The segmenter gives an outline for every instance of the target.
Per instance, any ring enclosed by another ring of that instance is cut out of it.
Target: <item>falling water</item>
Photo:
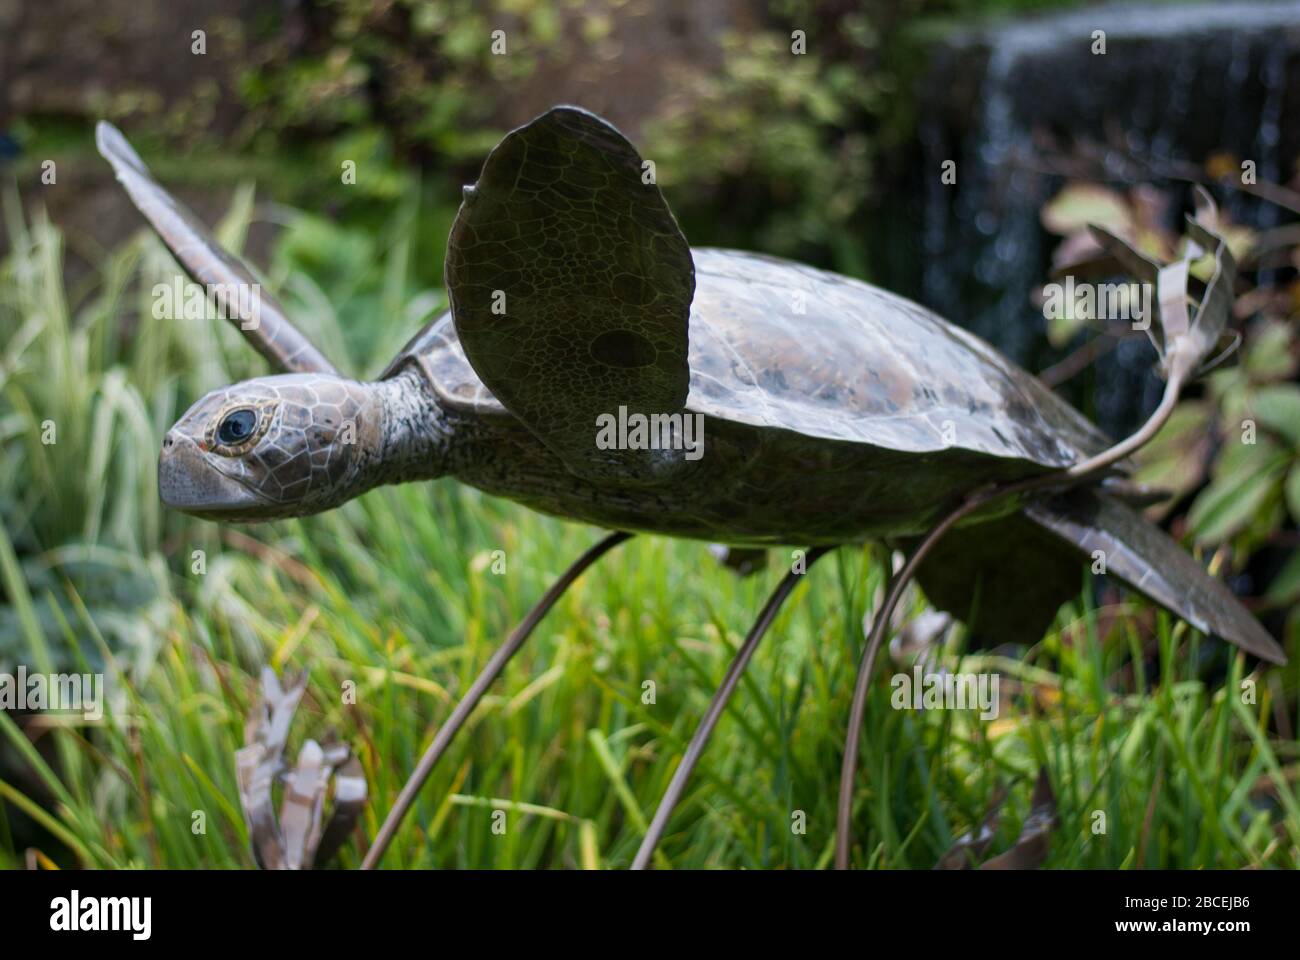
[[[980,334],[1029,368],[1040,367],[1054,358],[1043,337],[1044,322],[1030,295],[1044,280],[1054,240],[1040,227],[1039,209],[1064,181],[1042,167],[1040,141],[1047,131],[1062,145],[1087,140],[1097,144],[1118,144],[1133,157],[1201,165],[1209,153],[1220,150],[1255,161],[1260,179],[1275,182],[1291,177],[1300,139],[1300,5],[1290,2],[1093,8],[980,29],[954,37],[935,62],[922,136],[924,191],[921,240],[924,257],[918,295],[929,305]],[[1159,388],[1145,376],[1151,358],[1143,342],[1126,343],[1097,370],[1097,416],[1112,431],[1134,422]],[[1240,193],[1221,197],[1232,218],[1262,227],[1275,224],[1278,210]],[[979,88],[972,109],[955,113],[947,99],[969,93],[970,75]],[[943,185],[937,173],[947,159],[957,159],[957,184]],[[1092,53],[1096,30],[1105,31],[1106,54]],[[1108,151],[1105,164],[1118,173],[1118,154]]]

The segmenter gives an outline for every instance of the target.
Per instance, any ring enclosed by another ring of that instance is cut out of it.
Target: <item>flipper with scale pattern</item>
[[[153,178],[143,161],[117,128],[102,120],[96,127],[97,150],[110,162],[116,175],[134,203],[193,280],[209,286],[227,316],[249,343],[279,371],[290,373],[337,373],[333,365],[291,322],[281,305],[260,287],[248,267],[222,248],[202,223]],[[256,287],[256,301],[250,293]]]
[[[681,412],[689,388],[688,322],[695,281],[691,252],[659,190],[632,145],[610,124],[579,108],[557,107],[506,136],[488,157],[476,186],[468,189],[450,235],[445,272],[456,330],[469,362],[493,394],[575,473],[599,481],[641,483],[669,476],[680,462],[680,451],[597,448],[597,420],[603,415],[673,415]]]

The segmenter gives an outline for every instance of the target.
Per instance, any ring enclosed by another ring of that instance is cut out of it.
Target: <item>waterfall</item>
[[[1056,356],[1045,343],[1043,318],[1029,298],[1044,280],[1054,239],[1039,226],[1039,208],[1060,186],[1064,178],[1042,167],[1038,140],[1045,132],[1063,146],[1083,141],[1117,145],[1133,156],[1201,165],[1210,152],[1221,150],[1255,161],[1259,179],[1279,182],[1295,174],[1291,164],[1300,153],[1300,2],[1094,7],[980,27],[953,34],[934,58],[922,98],[920,246],[924,261],[915,283],[921,301],[979,334],[1031,369],[1042,367]],[[1150,348],[1136,341],[1125,344],[1097,368],[1096,415],[1113,432],[1135,422],[1158,395],[1158,386],[1146,376]],[[1246,194],[1215,190],[1229,214],[1239,221],[1266,228],[1278,222],[1278,210]],[[942,163],[957,160],[957,183],[950,186],[939,182]],[[1106,53],[1093,53],[1094,31],[1105,32]],[[1107,168],[1118,173],[1118,152],[1106,152]]]

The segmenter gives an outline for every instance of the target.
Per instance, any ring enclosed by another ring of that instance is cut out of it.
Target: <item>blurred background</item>
[[[226,209],[236,185],[254,180],[262,192],[248,241],[253,255],[267,254],[278,223],[269,205],[306,209],[335,227],[368,231],[420,203],[411,261],[414,280],[439,284],[446,217],[487,151],[506,131],[559,102],[576,102],[612,120],[655,160],[662,184],[692,243],[764,250],[860,276],[914,297],[1040,369],[1059,357],[1061,336],[1047,340],[1031,294],[1043,281],[1055,240],[1039,210],[1069,179],[1091,179],[1121,190],[1154,185],[1170,195],[1136,200],[1160,226],[1176,225],[1189,181],[1235,181],[1220,197],[1234,223],[1265,229],[1285,220],[1300,137],[1296,117],[1298,5],[1284,2],[1170,3],[1126,6],[1022,0],[803,3],[718,0],[706,3],[352,2],[196,0],[168,4],[58,0],[48,4],[4,3],[0,64],[0,159],[20,184],[63,188],[21,191],[25,205],[40,203],[67,232],[73,271],[139,225],[89,141],[94,119],[109,118],[131,134],[167,181],[209,218]],[[1106,386],[1098,414],[1114,429],[1133,423],[1132,394],[1154,386],[1131,377]],[[341,190],[336,171],[344,158],[361,165],[356,189]],[[59,164],[61,184],[41,184],[41,162]],[[948,159],[957,163],[955,183],[943,183],[936,172]],[[1241,184],[1241,162],[1253,163],[1256,190]],[[492,31],[504,31],[505,54],[492,53]]]
[[[0,716],[0,865],[250,866],[231,764],[261,664],[311,669],[306,735],[332,728],[361,749],[372,791],[367,837],[452,700],[521,613],[595,533],[489,500],[450,481],[376,492],[324,518],[224,530],[161,510],[153,474],[159,440],[176,415],[209,388],[265,370],[236,335],[217,322],[152,320],[150,290],[178,272],[92,147],[96,119],[117,123],[163,182],[250,260],[326,353],[357,374],[375,376],[415,330],[446,307],[441,285],[446,236],[464,185],[505,131],[564,101],[609,117],[640,147],[691,243],[761,250],[861,277],[917,300],[985,337],[1119,436],[1139,423],[1160,397],[1146,337],[1082,314],[1046,321],[1040,294],[1056,269],[1088,253],[1085,223],[1100,223],[1164,260],[1176,256],[1193,183],[1209,188],[1241,270],[1235,321],[1243,349],[1196,386],[1141,461],[1142,477],[1177,494],[1153,514],[1232,584],[1297,660],[1300,492],[1300,2],[1098,4],[1041,0],[625,0],[444,0],[0,0],[0,668],[105,669],[115,680],[115,718],[91,728],[13,710]],[[1013,840],[1038,767],[1050,769],[1065,823],[1049,867],[1300,865],[1296,667],[1261,671],[1116,590],[1082,585],[1079,601],[1039,647],[981,653],[1013,686],[1016,710],[993,726],[889,711],[887,686],[872,703],[856,863],[930,867],[1008,784],[1013,798],[998,834]],[[430,786],[388,861],[391,866],[624,866],[729,655],[782,566],[743,581],[715,568],[700,544],[632,542],[564,601]],[[822,866],[852,669],[882,566],[865,548],[824,562],[756,662],[663,846],[679,866]],[[969,661],[958,631],[928,644],[950,668]],[[491,809],[506,809],[520,828],[496,843],[486,827]],[[1113,814],[1100,840],[1078,826],[1094,808]],[[793,809],[811,813],[808,835],[791,835]],[[192,811],[210,812],[209,834],[191,833]],[[644,679],[658,679],[659,702],[641,703]],[[1244,677],[1262,692],[1248,704],[1235,694]],[[344,681],[360,684],[359,703],[339,701]],[[339,182],[346,160],[356,162],[356,184]]]

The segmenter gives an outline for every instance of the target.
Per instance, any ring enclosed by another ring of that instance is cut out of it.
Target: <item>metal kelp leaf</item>
[[[1186,328],[1185,305],[1181,300],[1186,285],[1177,288],[1177,296],[1173,295],[1179,278],[1173,274],[1163,274],[1168,268],[1129,245],[1126,241],[1094,223],[1087,228],[1093,237],[1113,258],[1120,267],[1144,285],[1153,288],[1156,292],[1153,315],[1146,318],[1149,324],[1143,329],[1163,362],[1167,354],[1169,338],[1165,330],[1170,326],[1164,311],[1178,301],[1184,315],[1171,318],[1173,328]],[[1185,270],[1182,275],[1185,281]]]
[[[1185,383],[1192,379],[1217,348],[1232,308],[1236,264],[1225,240],[1211,229],[1210,224],[1217,220],[1217,211],[1209,194],[1197,186],[1197,214],[1187,219],[1188,246],[1182,258],[1163,266],[1102,227],[1090,225],[1089,230],[1096,241],[1128,272],[1142,283],[1155,287],[1154,313],[1145,331],[1159,354],[1164,377]],[[1193,317],[1189,309],[1190,270],[1192,263],[1206,253],[1214,256],[1215,268]]]
[[[245,747],[236,752],[236,763],[241,805],[249,831],[254,856],[263,869],[281,869],[285,867],[283,841],[274,814],[272,788],[283,764],[282,755],[293,716],[306,687],[306,673],[302,674],[286,691],[270,668],[264,667],[261,675],[263,696],[250,715],[245,728]]]
[[[365,802],[367,790],[361,766],[347,745],[329,739],[324,747],[309,739],[301,750],[296,767],[288,770],[283,754],[293,716],[305,690],[307,678],[305,671],[285,690],[271,669],[262,669],[262,698],[250,715],[246,728],[246,745],[235,754],[240,798],[255,858],[262,869],[306,869],[326,863],[346,840]],[[279,779],[286,780],[279,823],[274,816],[273,787]],[[334,784],[334,801],[332,815],[322,831],[323,810],[332,780]]]
[[[1018,870],[1035,869],[1041,866],[1046,859],[1050,846],[1050,834],[1056,824],[1056,802],[1046,770],[1044,767],[1040,772],[1033,792],[1030,812],[1023,825],[1018,839],[1012,848],[981,865],[980,870]]]
[[[355,756],[349,756],[344,763],[336,767],[334,777],[333,811],[316,851],[315,862],[321,864],[329,863],[352,832],[367,800],[367,785],[360,760]]]
[[[1000,784],[995,790],[987,813],[976,829],[969,831],[958,838],[948,850],[941,856],[934,869],[941,870],[959,870],[974,869],[980,860],[985,854],[995,838],[1000,819],[1001,809],[1007,798],[1007,791]]]
[[[290,869],[302,869],[304,865],[310,863],[320,838],[322,811],[331,769],[324,763],[324,752],[315,740],[308,740],[300,752],[297,766],[288,777],[281,808],[280,820],[286,855],[286,866]]]
[[[1040,770],[1032,796],[1030,812],[1023,825],[1016,843],[1007,851],[979,865],[980,870],[1003,870],[1036,869],[1045,861],[1049,847],[1050,834],[1056,823],[1056,803],[1045,768]],[[934,869],[949,870],[974,869],[995,839],[1003,806],[1007,798],[1006,790],[1000,786],[995,790],[988,812],[977,828],[962,835],[940,858]]]

